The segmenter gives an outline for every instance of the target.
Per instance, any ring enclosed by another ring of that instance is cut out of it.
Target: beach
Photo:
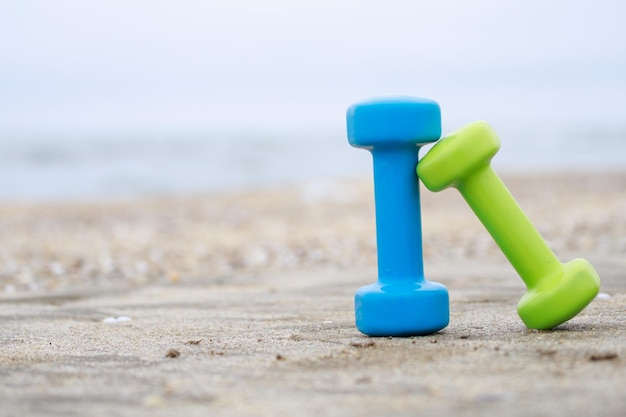
[[[548,416],[623,415],[626,404],[623,388],[626,383],[626,171],[505,174],[502,179],[561,262],[582,256],[592,263],[602,279],[601,295],[575,318],[551,331],[528,331],[517,315],[516,304],[527,288],[456,190],[432,193],[422,187],[423,258],[426,278],[446,285],[450,292],[451,325],[432,336],[401,338],[369,338],[359,333],[354,326],[353,295],[357,288],[376,281],[376,243],[373,186],[370,178],[313,181],[196,195],[95,200],[84,202],[0,202],[0,318],[0,415],[207,415],[225,416],[314,415],[477,415],[494,414]]]

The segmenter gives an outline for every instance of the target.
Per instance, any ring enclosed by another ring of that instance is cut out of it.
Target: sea
[[[0,201],[80,201],[208,194],[234,190],[244,190],[357,178],[372,178],[372,157],[366,150],[350,148],[343,127],[314,130],[309,129],[241,131],[234,129],[210,130],[180,133],[144,132],[129,132],[0,133]],[[496,171],[520,173],[577,172],[626,169],[626,127],[605,129],[594,126],[572,128],[560,127],[525,129],[518,126],[505,127],[499,130],[503,147],[492,161]]]

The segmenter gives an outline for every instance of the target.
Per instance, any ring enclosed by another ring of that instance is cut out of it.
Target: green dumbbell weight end
[[[490,166],[490,161],[500,148],[500,141],[494,130],[486,122],[478,121],[470,124],[441,139],[420,161],[417,168],[417,174],[430,191],[439,191],[449,187],[457,188],[529,288],[518,304],[518,314],[527,327],[535,329],[547,329],[552,328],[572,318],[586,307],[597,295],[600,285],[599,276],[589,262],[583,259],[576,259],[564,264],[559,261],[519,206],[504,184]]]

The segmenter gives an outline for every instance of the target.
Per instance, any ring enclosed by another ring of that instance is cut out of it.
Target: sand
[[[404,338],[367,338],[354,327],[352,297],[357,288],[376,280],[374,207],[371,180],[321,181],[279,188],[201,196],[83,203],[0,203],[0,415],[221,415],[485,415],[626,415],[626,325],[626,173],[506,175],[504,181],[561,261],[583,256],[592,262],[602,278],[601,296],[575,318],[551,331],[527,330],[514,309],[526,287],[455,190],[422,194],[422,214],[426,278],[445,284],[451,292],[451,322],[447,328],[432,336]]]

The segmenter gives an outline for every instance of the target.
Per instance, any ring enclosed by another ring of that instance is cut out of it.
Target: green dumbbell
[[[528,291],[518,303],[518,314],[527,327],[534,329],[550,329],[572,318],[586,307],[597,295],[600,285],[600,277],[588,261],[579,258],[564,264],[559,261],[519,206],[507,188],[490,166],[490,161],[500,148],[500,141],[494,130],[486,122],[479,121],[470,124],[441,139],[420,161],[417,168],[417,174],[430,191],[439,191],[451,186],[457,188],[526,284]]]

